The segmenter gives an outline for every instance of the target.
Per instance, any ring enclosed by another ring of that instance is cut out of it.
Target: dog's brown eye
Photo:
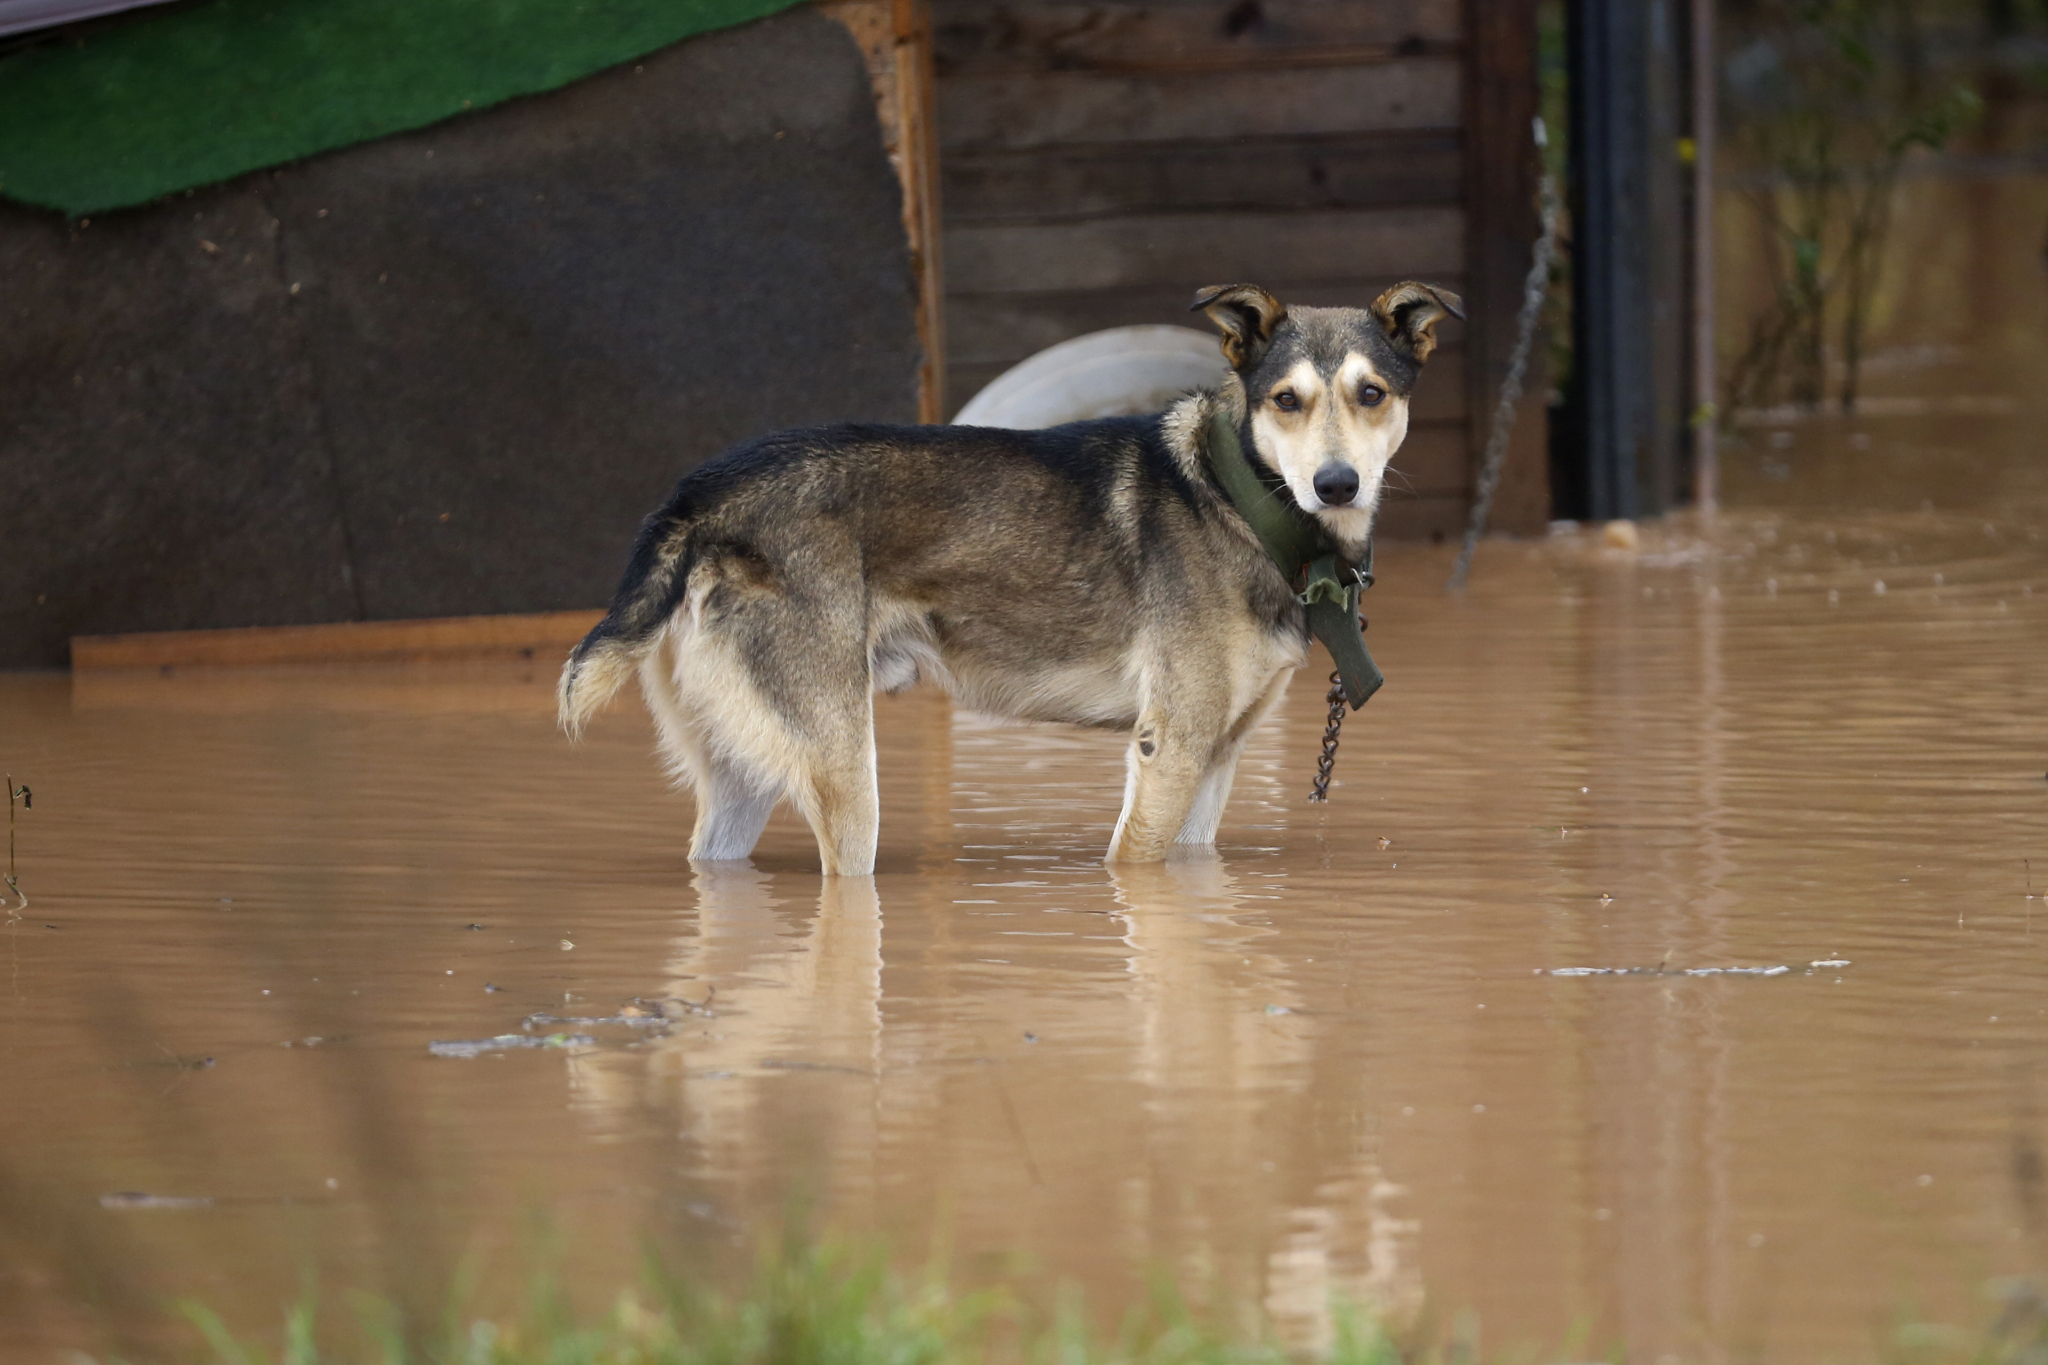
[[[1300,405],[1297,395],[1292,390],[1283,390],[1273,395],[1273,403],[1279,408],[1286,411],[1294,411],[1299,409]]]
[[[1384,399],[1386,395],[1384,390],[1377,386],[1370,384],[1361,386],[1358,399],[1363,406],[1372,407],[1379,405]]]

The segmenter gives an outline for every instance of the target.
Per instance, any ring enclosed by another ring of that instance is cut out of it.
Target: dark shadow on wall
[[[71,634],[566,609],[603,604],[636,525],[681,473],[740,438],[777,427],[835,420],[915,420],[915,296],[896,180],[884,153],[861,55],[840,25],[803,10],[683,44],[561,91],[139,208],[68,223],[46,212],[0,203],[0,667],[63,665]]]

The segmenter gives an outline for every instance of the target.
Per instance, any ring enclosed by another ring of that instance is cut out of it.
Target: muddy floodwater
[[[67,1348],[148,1355],[190,1342],[164,1305],[189,1294],[265,1331],[306,1281],[432,1301],[465,1256],[514,1279],[543,1219],[561,1273],[595,1300],[629,1280],[650,1236],[717,1274],[793,1208],[918,1260],[942,1233],[961,1277],[1077,1285],[1106,1312],[1163,1274],[1228,1313],[1262,1312],[1298,1347],[1327,1340],[1333,1300],[1470,1316],[1487,1351],[1625,1348],[1630,1359],[1850,1359],[1895,1311],[1981,1323],[1987,1286],[2048,1267],[2048,495],[2030,420],[1978,408],[1749,430],[1731,455],[1724,517],[1648,527],[1633,554],[1590,533],[1487,546],[1465,598],[1443,593],[1451,547],[1383,546],[1369,636],[1390,683],[1346,728],[1331,803],[1305,802],[1324,711],[1321,674],[1306,672],[1243,766],[1216,857],[1111,874],[1100,863],[1122,786],[1119,736],[985,723],[926,693],[878,701],[884,830],[876,878],[823,884],[807,830],[779,814],[753,866],[691,871],[688,801],[660,779],[637,701],[616,707],[575,747],[552,728],[551,662],[345,671],[0,676],[0,749],[36,803],[17,817],[24,910],[0,926],[0,1357],[56,1361]],[[510,1036],[554,1045],[435,1050]]]

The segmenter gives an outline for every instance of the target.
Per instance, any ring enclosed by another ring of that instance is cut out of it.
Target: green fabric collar
[[[1340,558],[1333,538],[1282,489],[1271,488],[1250,466],[1231,420],[1220,409],[1212,414],[1203,442],[1209,466],[1236,511],[1246,521],[1290,586],[1297,588],[1310,630],[1330,650],[1351,708],[1357,710],[1385,681],[1365,645],[1358,609],[1361,591],[1372,584],[1372,549],[1369,541],[1362,563],[1354,565]]]

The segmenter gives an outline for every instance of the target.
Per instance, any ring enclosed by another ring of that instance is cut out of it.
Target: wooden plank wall
[[[948,347],[947,414],[1005,368],[1052,343],[1098,328],[1148,321],[1207,327],[1186,311],[1193,290],[1205,284],[1250,279],[1291,302],[1363,306],[1396,279],[1419,277],[1471,294],[1473,161],[1463,143],[1469,108],[1465,3],[1528,10],[1533,41],[1533,3],[1501,0],[931,0],[936,65]],[[1383,524],[1390,534],[1452,534],[1463,526],[1472,479],[1474,389],[1464,328],[1452,323],[1420,391],[1408,441],[1397,463],[1408,494],[1390,501]]]

